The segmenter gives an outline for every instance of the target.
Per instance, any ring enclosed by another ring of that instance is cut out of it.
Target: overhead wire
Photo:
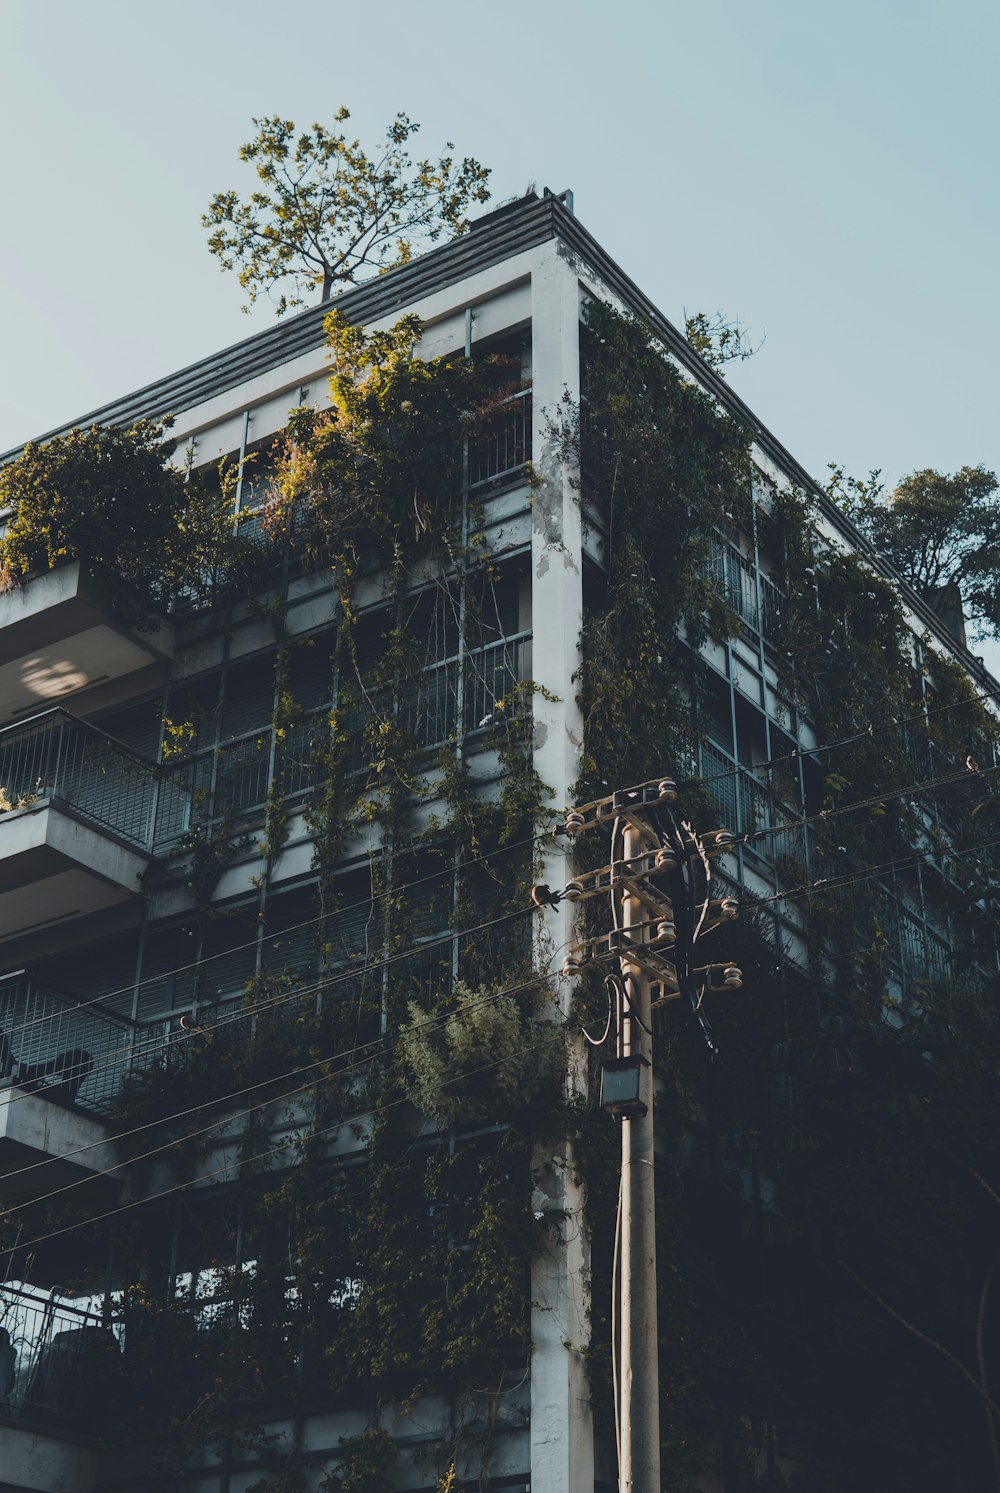
[[[380,1058],[391,1056],[404,1034],[400,1033],[391,1039],[381,1037],[259,1081],[222,1096],[213,1095],[208,1102],[215,1105],[267,1088],[272,1089],[286,1080],[346,1058],[352,1060],[332,1073],[313,1078],[298,1088],[269,1094],[264,1100],[235,1112],[229,1110],[200,1129],[187,1132],[147,1151],[126,1157],[112,1166],[101,1168],[41,1195],[33,1195],[0,1212],[0,1218],[19,1214],[26,1208],[52,1199],[216,1130],[268,1107],[319,1087],[326,1079],[351,1077]],[[111,1136],[4,1173],[4,1183],[27,1173],[37,1173],[46,1165],[71,1159],[112,1141],[116,1143],[153,1127],[163,1127],[207,1108],[204,1101],[186,1109],[159,1116],[153,1120]],[[555,972],[528,978],[468,1002],[462,1011],[496,1003],[499,999],[566,977]],[[432,1030],[444,1025],[458,1013],[456,1007],[413,1024],[407,1031]],[[367,1046],[378,1049],[362,1059],[355,1056]],[[342,1116],[338,1123],[355,1123],[356,1115]]]
[[[361,907],[371,905],[391,896],[397,896],[425,884],[486,863],[511,851],[551,839],[558,827],[552,827],[522,840],[413,879],[390,892],[385,891],[349,904],[333,913],[322,913],[281,930],[272,937],[284,937]],[[739,836],[737,843],[746,843],[865,807],[967,779],[970,774],[965,770],[847,805],[818,812],[814,815]],[[96,996],[60,1007],[59,1016],[102,1006],[122,996],[133,994],[144,986],[203,968],[212,961],[257,947],[260,940],[256,937],[217,954],[193,960]],[[811,748],[798,748],[784,757],[773,758],[754,765],[753,772],[760,772],[789,761],[834,750],[871,734],[867,728],[850,736]],[[686,783],[707,785],[730,778],[737,767],[710,775],[681,780]],[[48,1015],[34,1017],[7,1031],[8,1038],[55,1019]],[[961,708],[971,701],[961,701],[896,721],[897,726],[939,711]],[[975,770],[980,773],[997,770],[999,763]],[[402,854],[420,847],[415,842],[402,848]],[[999,691],[976,698],[1000,699]]]
[[[131,1200],[116,1207],[18,1244],[17,1248],[24,1253],[50,1240],[81,1229],[193,1187],[203,1187],[212,1178],[225,1176],[232,1164],[225,1161],[212,1172],[176,1183],[155,1193]],[[339,1118],[329,1125],[310,1131],[310,1139],[317,1139],[339,1129],[346,1123],[356,1124],[377,1114],[383,1114],[411,1101],[404,1097],[389,1102],[379,1108],[352,1114],[349,1119]],[[239,1163],[241,1167],[268,1159],[300,1141],[302,1137],[296,1132],[275,1145],[253,1155],[241,1157]],[[444,1084],[475,1077],[496,1067],[506,1061],[504,1056],[453,1078],[442,1080]],[[561,980],[565,978],[558,973],[541,978]]]
[[[789,753],[767,759],[754,765],[754,771],[763,771],[792,762],[818,757],[864,739],[874,739],[874,726],[869,722],[864,728],[842,737],[810,747],[796,746]],[[974,694],[965,699],[927,708],[883,724],[892,728],[900,728],[926,720],[933,716],[988,702],[1000,703],[1000,690]],[[705,776],[694,776],[678,780],[680,786],[706,785],[723,779],[731,775],[731,769]]]
[[[841,877],[824,878],[754,900],[754,905],[761,906],[777,900],[795,900],[802,896],[840,889],[858,882],[866,882],[888,871],[911,869],[918,866],[934,865],[934,860],[929,853],[914,852],[912,856],[897,858],[871,866],[867,866]],[[939,859],[958,859],[1000,846],[1000,837],[973,846],[939,852]]]
[[[142,1045],[133,1047],[129,1055],[131,1067],[148,1052],[158,1052],[189,1037],[209,1036],[221,1028],[265,1014],[274,1009],[300,1000],[307,995],[320,993],[339,984],[352,983],[413,957],[414,949],[406,947],[378,960],[339,969],[331,975],[321,977],[306,987],[297,986],[269,1000],[259,1000],[250,1008],[231,1002],[235,1009],[226,1011],[215,1021],[181,1036],[167,1037],[160,1022]],[[530,916],[531,909],[524,908],[515,910],[469,928],[449,931],[435,938],[425,940],[417,946],[420,951],[429,950],[518,919]],[[94,1076],[121,1066],[121,1056],[116,1054],[90,1068],[83,1082]],[[20,1090],[8,1097],[7,1104],[11,1105],[44,1092],[44,1088],[37,1090]]]
[[[890,794],[875,794],[864,799],[745,834],[735,839],[735,844],[751,844],[775,834],[784,833],[866,808],[890,802],[899,797],[915,797],[945,785],[949,785],[998,770],[999,765],[988,768],[965,769],[959,773],[944,775],[940,778],[912,784]],[[377,961],[367,961],[358,968],[351,967],[343,968],[305,988],[297,987],[270,1000],[258,1003],[253,1014],[263,1014],[275,1007],[300,999],[304,995],[364,977],[410,956],[412,951],[404,950]],[[451,930],[418,946],[422,949],[431,949],[524,915],[527,911],[520,910],[463,930]],[[98,1003],[94,1001],[63,1008],[55,1015],[37,1017],[14,1031],[20,1031],[44,1021],[58,1019]],[[235,1021],[247,1019],[248,1013],[242,1009],[227,1013],[204,1029],[207,1033]],[[165,1044],[163,1026],[159,1022],[140,1051],[161,1049]],[[115,1056],[91,1069],[86,1078],[118,1065],[120,1058]],[[417,885],[451,873],[450,867],[414,881],[408,885]],[[549,837],[551,830],[518,843],[519,848]],[[478,864],[500,852],[491,852],[466,864]],[[204,961],[196,961],[179,969],[198,968]],[[370,905],[375,899],[362,899],[356,906]],[[312,919],[300,926],[308,926],[321,919]],[[927,858],[917,856],[915,863]],[[396,895],[405,889],[397,888]],[[162,973],[156,979],[166,978]]]

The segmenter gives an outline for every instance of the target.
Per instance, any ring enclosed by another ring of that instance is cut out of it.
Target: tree
[[[245,310],[261,295],[289,281],[294,289],[277,297],[277,314],[303,304],[310,287],[319,287],[323,301],[329,298],[336,284],[354,284],[367,275],[407,262],[416,251],[437,241],[444,232],[461,233],[467,226],[466,211],[470,204],[489,200],[488,169],[470,157],[412,160],[406,144],[420,127],[401,112],[389,125],[378,157],[369,157],[358,140],[317,123],[296,138],[294,123],[276,116],[252,119],[258,136],[240,148],[240,159],[254,164],[263,187],[244,201],[234,190],[216,194],[201,222],[210,232],[209,247],[224,269],[236,269],[249,298]],[[343,106],[334,115],[334,125],[342,125],[351,115]]]
[[[887,501],[876,471],[866,481],[845,476],[843,468],[831,464],[830,494],[849,514],[876,550],[890,560],[907,582],[936,605],[950,588],[957,588],[965,615],[981,634],[1000,636],[1000,505],[994,500],[998,485],[996,475],[982,466],[964,467],[951,476],[926,468],[903,478]]]
[[[702,310],[692,314],[685,313],[685,336],[690,344],[703,360],[721,374],[722,367],[729,362],[749,360],[763,347],[764,337],[755,345],[751,342],[749,333],[737,319],[730,319],[722,310],[710,315]]]
[[[216,485],[185,473],[170,462],[176,446],[165,437],[170,421],[139,420],[131,427],[76,428],[41,445],[29,442],[17,458],[0,469],[0,506],[12,513],[0,543],[0,594],[22,585],[33,575],[75,559],[105,588],[116,614],[136,625],[154,627],[179,589],[186,589],[205,604],[233,585],[244,592],[260,569],[261,553],[250,541],[233,534],[232,481]]]

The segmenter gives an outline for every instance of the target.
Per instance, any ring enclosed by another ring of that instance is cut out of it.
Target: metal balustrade
[[[517,706],[516,693],[517,685],[531,676],[531,634],[524,633],[467,653],[464,662],[463,689],[464,705],[462,726],[467,735],[499,723],[505,713],[512,719]],[[455,657],[427,667],[413,684],[403,705],[404,727],[417,746],[427,749],[442,745],[458,733],[460,661]]]
[[[59,799],[88,820],[147,850],[151,844],[157,768],[99,730],[57,708],[0,730],[0,786],[8,808],[21,808],[41,799]]]
[[[5,1375],[0,1380],[0,1416],[55,1428],[93,1432],[107,1423],[114,1400],[114,1390],[121,1359],[122,1325],[111,1325],[94,1312],[23,1287],[0,1286],[0,1328],[7,1338],[0,1336],[0,1364],[13,1379],[13,1387],[6,1393]]]
[[[108,1114],[137,1055],[138,1030],[132,1021],[93,1003],[83,1007],[72,997],[55,993],[22,970],[0,976],[0,1078],[60,1103],[75,1104],[97,1114]]]
[[[759,625],[757,574],[753,561],[731,545],[718,539],[714,539],[704,562],[704,572],[713,588],[748,626],[757,630]]]
[[[492,726],[530,712],[530,703],[518,700],[517,685],[530,678],[532,634],[525,632],[468,652],[464,657],[463,690],[459,691],[460,662],[457,655],[431,664],[401,686],[398,708],[401,727],[412,744],[422,751],[438,747],[457,735],[461,707],[465,734],[474,736]],[[195,825],[209,826],[226,814],[246,814],[264,806],[272,780],[271,732],[251,734],[163,769],[156,817],[155,848],[165,848]],[[308,791],[317,783],[322,768],[315,749],[323,743],[327,714],[317,711],[289,727],[276,745],[272,779],[285,797]],[[365,735],[366,722],[391,718],[394,694],[388,685],[371,686],[343,725],[350,739],[346,768],[351,772],[363,769],[369,750]]]
[[[532,398],[530,389],[525,389],[510,397],[469,442],[469,483],[471,489],[511,476],[520,470],[531,457]]]
[[[786,598],[772,580],[757,569],[753,560],[727,541],[714,537],[711,542],[709,551],[702,564],[702,572],[714,590],[732,609],[746,626],[772,640],[779,638],[785,619]]]
[[[721,821],[735,833],[752,836],[763,831],[759,839],[751,840],[748,849],[774,866],[786,862],[792,870],[804,869],[807,863],[809,827],[799,823],[801,812],[785,803],[746,769],[738,767],[715,748],[707,744],[702,749],[702,773],[706,788],[718,808]]]

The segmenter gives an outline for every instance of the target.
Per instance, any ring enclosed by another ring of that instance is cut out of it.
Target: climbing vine
[[[23,586],[30,577],[76,559],[105,593],[113,610],[125,620],[144,628],[156,628],[180,593],[191,592],[210,602],[255,590],[263,580],[258,551],[233,533],[232,487],[181,471],[170,463],[175,447],[166,439],[170,421],[140,420],[130,428],[100,427],[73,430],[42,445],[30,442],[16,459],[0,468],[0,505],[12,514],[0,543],[0,589]]]
[[[532,1207],[531,1153],[540,1136],[561,1128],[562,1030],[541,1017],[547,991],[531,979],[526,917],[536,836],[548,794],[532,767],[532,686],[512,658],[483,675],[481,659],[517,627],[517,579],[489,560],[479,512],[464,487],[471,452],[519,384],[519,358],[419,360],[420,323],[409,317],[386,333],[365,334],[332,314],[328,321],[333,366],[331,410],[296,410],[276,448],[261,543],[268,574],[328,573],[336,602],[330,709],[305,723],[291,684],[299,651],[318,645],[289,635],[284,593],[255,606],[274,634],[273,776],[259,832],[224,805],[223,764],[191,780],[221,784],[201,791],[215,818],[209,832],[187,834],[159,875],[184,879],[204,920],[218,917],[213,895],[220,875],[255,835],[264,865],[257,885],[264,917],[274,865],[287,839],[286,748],[312,763],[304,816],[314,842],[320,934],[310,967],[252,979],[237,1016],[207,1004],[174,1041],[169,1063],[132,1081],[114,1121],[148,1186],[165,1159],[178,1194],[117,1235],[111,1277],[127,1263],[132,1284],[107,1304],[125,1331],[129,1411],[110,1431],[153,1441],[166,1485],[207,1446],[226,1449],[263,1468],[259,1489],[298,1488],[307,1460],[297,1446],[270,1442],[260,1431],[262,1409],[310,1392],[353,1406],[369,1425],[327,1461],[325,1489],[381,1488],[397,1452],[383,1424],[384,1406],[446,1391],[454,1407],[454,1430],[424,1457],[444,1486],[457,1487],[455,1460],[487,1470],[499,1393],[530,1352],[529,1262],[543,1240]],[[334,952],[344,862],[368,869],[372,899],[366,968],[343,967]],[[164,760],[180,771],[215,739],[215,704],[199,697],[197,682],[168,701]],[[191,1184],[223,1167],[239,1178],[218,1197]],[[419,947],[425,925],[451,933]],[[140,1160],[155,1130],[159,1162]]]
[[[819,1490],[997,1486],[990,1457],[996,1431],[982,1374],[1000,1346],[984,1315],[997,1236],[996,1098],[982,1087],[1000,1038],[993,1007],[997,722],[958,665],[908,623],[900,590],[820,522],[812,499],[751,468],[749,436],[680,375],[638,322],[593,305],[585,341],[584,405],[562,417],[561,436],[580,461],[583,510],[607,543],[606,579],[589,596],[579,687],[585,722],[581,798],[670,772],[681,781],[684,809],[702,826],[733,812],[725,785],[740,781],[748,851],[762,843],[780,894],[759,901],[744,887],[741,923],[725,931],[725,954],[743,969],[744,995],[715,999],[709,1012],[722,1060],[712,1065],[690,1013],[668,1006],[655,1039],[665,1157],[657,1182],[665,1485],[691,1490],[712,1473],[731,1491],[762,1487]],[[610,1435],[609,1300],[617,1166],[616,1136],[595,1117],[578,1147],[593,1223],[595,1296],[592,1376],[598,1420]],[[761,719],[735,694],[736,738],[709,657],[726,672],[746,631],[748,558],[760,554],[768,587],[763,677],[777,702],[770,756],[745,723]],[[898,974],[908,908],[919,899],[933,922],[948,928],[953,957],[924,950]],[[710,739],[723,741],[737,765],[699,776],[699,748]],[[601,993],[582,987],[581,1010],[593,1026]],[[771,824],[793,823],[768,854]]]
[[[997,726],[959,668],[909,626],[897,588],[820,525],[808,495],[775,484],[751,462],[751,435],[681,374],[638,322],[594,303],[584,336],[584,401],[552,412],[550,433],[579,470],[582,513],[604,546],[604,574],[588,578],[578,692],[585,725],[579,797],[672,772],[698,825],[719,821],[722,789],[701,755],[716,737],[720,668],[748,626],[716,563],[721,547],[762,556],[772,591],[760,672],[784,714],[769,756],[730,740],[732,762],[796,822],[761,872],[725,947],[744,972],[744,995],[714,999],[709,1013],[723,1059],[711,1065],[690,1012],[666,1007],[655,1037],[664,1154],[657,1186],[665,1480],[683,1493],[714,1472],[729,1492],[794,1486],[802,1493],[990,1486],[990,1397],[981,1366],[1000,1348],[985,1313],[1000,1222],[1000,1124],[993,1078],[1000,1052],[993,1002]],[[279,448],[264,528],[267,568],[329,573],[336,600],[332,699],[307,732],[290,683],[300,642],[287,635],[284,594],[268,611],[276,642],[272,739],[309,752],[315,785],[304,811],[315,846],[320,936],[311,968],[253,979],[236,1022],[200,1028],[126,1094],[118,1121],[126,1151],[140,1123],[174,1139],[170,1174],[181,1189],[114,1234],[115,1267],[136,1277],[109,1307],[124,1321],[130,1384],[117,1425],[157,1441],[167,1480],[205,1444],[227,1445],[261,1468],[259,1493],[297,1493],[307,1480],[304,1449],[260,1436],[262,1411],[315,1393],[353,1407],[364,1428],[325,1463],[326,1491],[387,1486],[396,1455],[385,1408],[447,1392],[453,1433],[426,1452],[428,1474],[456,1487],[456,1465],[487,1470],[499,1396],[530,1353],[528,1263],[546,1240],[532,1206],[532,1147],[573,1124],[592,1232],[594,1297],[591,1382],[598,1427],[610,1440],[610,1285],[618,1159],[616,1131],[600,1112],[566,1114],[559,1097],[565,1034],[545,1018],[546,988],[532,979],[522,914],[548,795],[531,762],[532,683],[510,668],[491,678],[486,713],[469,712],[462,667],[504,635],[503,586],[465,482],[469,454],[518,384],[509,360],[418,359],[419,323],[367,334],[331,315],[332,409],[295,411]],[[890,946],[914,888],[951,935],[957,957],[900,981]],[[373,906],[364,968],[338,967],[334,950],[344,862],[367,868]],[[289,824],[283,784],[274,779],[263,815],[261,909]],[[227,840],[185,847],[207,909]],[[91,1269],[105,1259],[111,1233],[97,1221],[78,1236]],[[185,708],[165,728],[171,753],[182,761],[195,737]],[[185,1185],[221,1166],[239,1179],[215,1194]],[[582,985],[577,1012],[590,1026],[603,991]],[[221,1126],[242,1087],[259,1107]],[[775,822],[746,826],[746,857]],[[429,710],[445,711],[441,731],[420,733]],[[450,704],[431,699],[431,664]],[[421,941],[428,926],[454,936]]]

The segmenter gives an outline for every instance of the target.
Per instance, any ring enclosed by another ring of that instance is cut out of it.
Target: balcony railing
[[[120,1327],[116,1330],[95,1313],[39,1293],[11,1286],[0,1287],[0,1326],[7,1334],[6,1346],[12,1351],[13,1388],[4,1396],[5,1385],[0,1384],[0,1417],[19,1419],[56,1429],[92,1432],[107,1425],[115,1398],[115,1385],[121,1360]]]
[[[466,735],[484,730],[497,722],[499,705],[506,711],[512,711],[512,697],[518,684],[531,676],[531,633],[523,633],[468,653],[464,659],[462,706],[459,693],[460,665],[457,657],[428,666],[414,683],[404,706],[405,728],[417,746],[428,749],[441,745],[457,734],[460,708],[463,716],[462,726]]]
[[[797,822],[802,817],[800,811],[788,806],[745,768],[738,767],[713,747],[707,745],[702,748],[702,773],[705,787],[717,806],[723,823],[735,833],[751,836],[749,848],[763,860],[773,865],[787,864],[795,870],[803,870],[807,864],[809,828]]]
[[[757,569],[753,560],[728,542],[715,538],[703,563],[703,573],[715,591],[732,609],[746,626],[772,640],[778,636],[784,620],[785,598],[773,581]]]
[[[40,799],[59,799],[81,816],[143,849],[150,848],[157,773],[154,766],[96,728],[57,708],[0,730],[0,788],[5,796],[4,810],[25,807]]]
[[[532,398],[530,389],[524,389],[505,401],[498,411],[469,442],[469,483],[472,490],[514,475],[531,459]]]
[[[0,1077],[22,1089],[63,1104],[75,1104],[98,1115],[109,1112],[129,1070],[149,1046],[149,1038],[128,1019],[95,1004],[80,1005],[73,997],[61,995],[42,985],[25,971],[16,971],[0,977]]]

